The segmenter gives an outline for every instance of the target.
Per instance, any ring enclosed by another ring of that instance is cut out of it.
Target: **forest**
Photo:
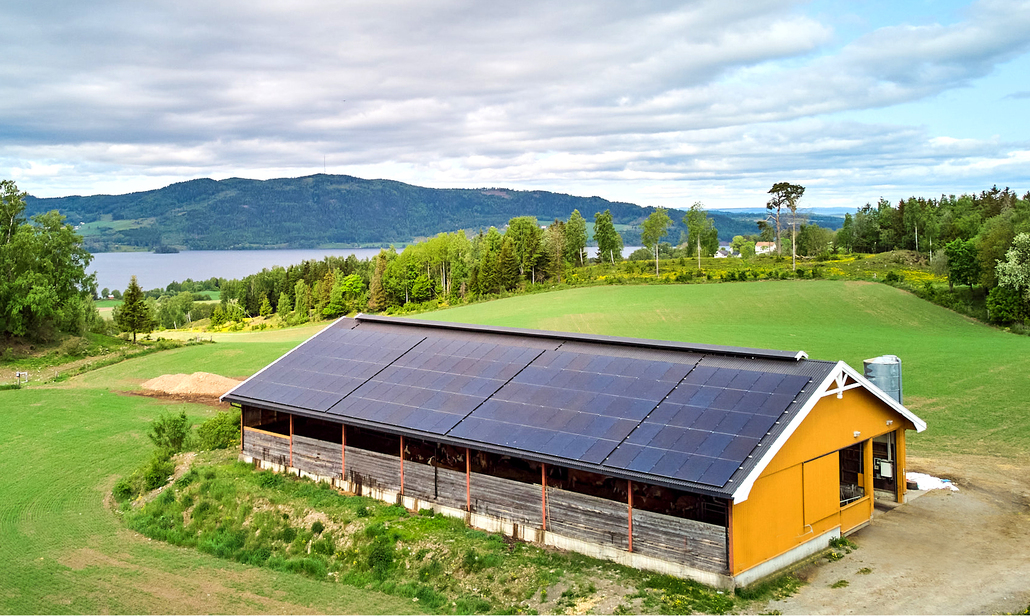
[[[628,245],[640,244],[638,226],[655,208],[605,200],[599,197],[578,197],[554,192],[509,190],[504,188],[450,189],[425,188],[388,180],[366,180],[346,175],[319,175],[261,181],[235,178],[226,180],[196,179],[156,190],[120,195],[78,196],[42,199],[26,196],[29,214],[58,210],[79,229],[87,249],[92,253],[127,249],[150,250],[177,249],[210,250],[264,248],[311,248],[381,246],[404,244],[461,228],[471,233],[494,226],[500,227],[513,217],[529,215],[544,221],[567,217],[572,210],[579,210],[589,222],[598,212],[609,211]],[[710,212],[724,240],[753,232],[757,215],[750,212]],[[813,215],[812,221],[830,229],[840,227],[841,217]],[[673,216],[676,235],[682,230],[681,215]]]
[[[313,318],[331,318],[355,311],[405,311],[432,302],[462,303],[510,292],[524,291],[575,281],[577,269],[587,266],[587,221],[578,210],[543,227],[534,216],[516,216],[501,230],[495,227],[471,235],[463,231],[439,234],[401,249],[384,249],[374,259],[332,258],[267,269],[243,279],[174,283],[148,293],[165,299],[155,304],[155,311],[175,297],[218,286],[222,297],[211,318],[216,325],[253,316],[279,315],[283,322],[296,323]],[[845,218],[842,228],[836,231],[808,222],[799,225],[796,236],[798,256],[813,263],[843,255],[905,251],[948,278],[952,288],[964,285],[975,301],[986,305],[991,321],[1002,323],[1028,320],[1030,311],[1030,192],[1020,198],[1013,191],[994,188],[977,194],[931,199],[913,197],[895,204],[882,200],[875,206],[867,204]],[[679,220],[674,210],[660,238],[629,257],[634,260],[681,259],[712,256],[719,244],[713,241],[714,220],[700,207],[701,242],[685,231],[688,215]],[[593,215],[594,238],[599,248],[594,264],[618,264],[623,240],[608,210]],[[735,237],[733,244],[740,248],[775,239],[773,226],[765,223],[749,234]],[[923,296],[944,305],[957,300],[929,285]],[[790,232],[783,230],[783,255],[790,255]],[[686,272],[690,278],[706,276],[704,270]]]

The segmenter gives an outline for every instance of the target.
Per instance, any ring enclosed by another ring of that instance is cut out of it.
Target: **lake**
[[[327,256],[342,256],[355,255],[359,260],[374,257],[380,249],[284,249],[280,250],[204,251],[186,251],[170,254],[160,254],[139,252],[117,253],[96,253],[88,271],[96,272],[98,292],[104,288],[125,290],[132,275],[136,275],[142,289],[164,288],[173,281],[182,281],[188,278],[198,281],[217,277],[229,279],[241,279],[246,276],[277,265],[285,267],[308,260],[320,260]],[[596,256],[597,247],[587,247],[589,256]],[[627,256],[638,247],[626,247],[622,255]]]

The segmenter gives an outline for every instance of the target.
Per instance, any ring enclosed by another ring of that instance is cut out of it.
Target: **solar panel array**
[[[705,356],[695,353],[612,347],[602,344],[571,343],[558,349],[562,341],[370,323],[358,327],[344,319],[304,344],[233,391],[229,398],[235,401],[261,401],[475,443],[569,460],[610,472],[626,471],[722,488],[774,426],[809,381],[810,376],[706,365]]]
[[[438,338],[424,341],[328,410],[332,414],[388,424],[434,434],[445,434],[461,420],[486,400],[542,352],[538,349],[456,338]]]
[[[808,377],[775,373],[707,367],[702,365],[695,368],[620,445],[605,462],[604,466],[715,486],[723,486],[750,454],[808,382]]]
[[[559,350],[545,352],[450,432],[450,436],[595,464],[599,464],[674,387],[693,368],[694,363],[678,363],[565,352]]]
[[[324,412],[353,391],[374,375],[384,369],[425,338],[421,335],[410,335],[364,331],[359,328],[332,326],[265,369],[256,377],[239,386],[232,392],[234,396],[266,401],[287,406]]]

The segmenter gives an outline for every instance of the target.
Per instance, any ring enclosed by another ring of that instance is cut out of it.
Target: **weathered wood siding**
[[[727,533],[724,527],[641,510],[633,510],[633,552],[714,572],[728,572]],[[549,487],[547,491],[547,531],[600,545],[610,545],[624,550],[628,549],[628,512],[626,504],[601,498]],[[477,473],[471,473],[471,499],[473,511],[537,528],[542,527],[541,490],[540,484],[528,484]],[[406,461],[404,465],[404,495],[461,509],[466,507],[466,475],[462,472]],[[365,486],[396,491],[400,490],[400,457],[350,447],[346,447],[346,479]],[[293,435],[293,467],[313,474],[332,477],[341,476],[340,444]],[[285,466],[290,465],[290,438],[246,428],[244,435],[243,454]]]
[[[727,533],[724,527],[636,509],[633,513],[634,551],[642,554],[689,565],[697,568],[715,572],[727,572],[729,568],[727,550]]]
[[[426,464],[405,461],[404,468],[404,492],[406,496],[410,496],[452,507],[464,509],[466,505],[466,477],[465,473],[443,468],[434,467]]]
[[[345,479],[360,485],[389,490],[400,491],[400,456],[393,456],[347,446],[346,451],[346,460]]]
[[[314,474],[329,477],[341,477],[341,462],[342,450],[340,444],[294,434],[293,440],[293,466],[299,469]]]
[[[245,428],[243,436],[243,453],[249,456],[284,466],[289,466],[290,460],[290,441],[288,436],[281,437]]]
[[[477,473],[471,473],[471,498],[473,511],[510,520],[520,524],[527,524],[539,528],[542,524],[542,491],[540,485],[528,484]]]
[[[548,530],[566,536],[602,545],[612,545],[620,549],[628,549],[628,505],[601,498],[549,487],[547,491]]]

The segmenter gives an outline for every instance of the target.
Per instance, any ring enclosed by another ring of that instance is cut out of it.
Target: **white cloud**
[[[746,205],[784,177],[811,185],[805,199],[852,200],[872,187],[955,192],[955,182],[970,182],[969,191],[997,182],[1027,182],[1030,174],[1012,158],[1027,145],[987,138],[961,139],[890,121],[889,107],[975,83],[999,64],[1026,53],[1030,2],[978,1],[955,23],[896,24],[841,42],[832,28],[786,0],[746,3],[701,0],[693,2],[481,3],[453,0],[436,3],[197,2],[24,4],[8,7],[0,35],[7,43],[0,68],[0,176],[17,174],[24,190],[43,195],[98,192],[114,186],[157,187],[173,178],[292,176],[326,170],[392,178],[435,186],[502,185],[540,188],[686,207],[700,194],[726,205]],[[859,123],[845,117],[852,110],[879,110],[883,119]]]

